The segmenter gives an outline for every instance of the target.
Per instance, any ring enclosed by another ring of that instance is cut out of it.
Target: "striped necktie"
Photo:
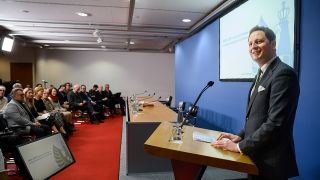
[[[261,74],[262,72],[260,68],[259,69],[259,70],[256,76],[255,77],[255,82],[253,87],[251,91],[251,95],[252,95],[255,89],[261,78]]]

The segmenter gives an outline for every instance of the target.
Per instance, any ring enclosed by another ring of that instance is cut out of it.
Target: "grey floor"
[[[135,174],[131,174],[127,175],[126,172],[126,128],[125,119],[124,117],[123,122],[122,140],[121,147],[120,168],[119,175],[119,180],[174,180],[174,176],[172,172],[160,173],[151,173]],[[202,180],[217,180],[234,179],[245,178],[247,174],[238,172],[227,170],[216,168],[211,167],[207,167],[207,168],[202,178]]]

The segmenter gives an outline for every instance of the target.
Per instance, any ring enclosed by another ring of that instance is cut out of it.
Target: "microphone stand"
[[[209,81],[207,84],[199,94],[196,100],[192,105],[190,109],[184,118],[180,126],[181,129],[186,123],[187,121],[191,116],[191,113],[196,115],[197,111],[198,111],[198,107],[196,105],[203,93],[210,87],[215,83],[213,81]]]

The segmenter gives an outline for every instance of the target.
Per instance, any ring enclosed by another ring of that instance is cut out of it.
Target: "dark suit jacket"
[[[300,90],[297,76],[293,69],[284,63],[278,58],[276,58],[267,69],[251,96],[249,94],[246,118],[245,127],[240,133],[239,135],[243,140],[239,143],[239,147],[243,153],[248,155],[258,167],[260,176],[261,176],[267,179],[278,179],[291,177],[299,175],[296,163],[293,136],[293,127],[298,100]]]
[[[78,104],[83,102],[82,98],[80,97],[79,93],[74,93],[73,91],[69,91],[67,95],[67,98],[69,103],[70,109],[75,110],[75,109],[78,105]]]

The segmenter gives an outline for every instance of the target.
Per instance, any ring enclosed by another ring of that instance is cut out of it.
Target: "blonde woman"
[[[50,118],[53,123],[66,138],[68,136],[63,126],[64,126],[63,119],[63,115],[62,115],[58,112],[51,112],[47,111],[47,110],[43,101],[42,98],[44,90],[44,88],[42,87],[36,87],[34,90],[34,96],[33,98],[34,102],[34,106],[39,115],[46,114],[44,113],[49,113],[50,115],[49,120]]]

